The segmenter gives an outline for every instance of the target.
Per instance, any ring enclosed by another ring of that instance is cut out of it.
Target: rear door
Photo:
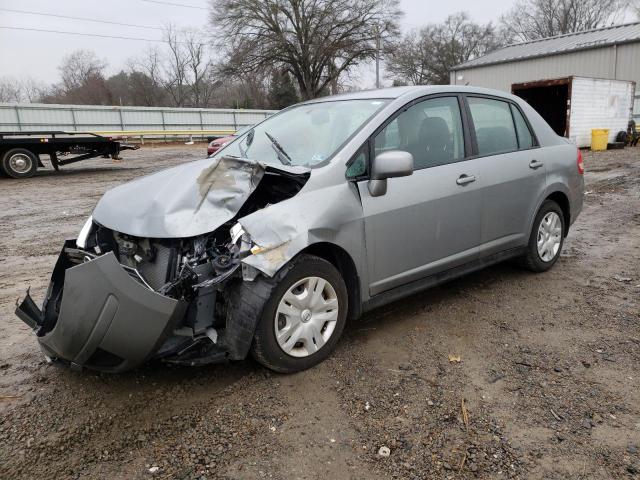
[[[521,110],[515,103],[496,97],[466,95],[472,135],[475,143],[482,187],[481,240],[480,256],[486,256],[526,244],[529,237],[529,227],[538,202],[546,187],[546,172],[544,150],[539,147],[533,131]]]
[[[477,250],[480,240],[480,189],[474,179],[478,175],[476,161],[467,159],[471,152],[469,138],[463,127],[462,97],[452,95],[430,98],[412,103],[393,116],[370,140],[370,156],[391,150],[409,151],[414,157],[414,172],[411,176],[389,179],[386,195],[372,197],[369,192],[366,178],[358,182],[364,213],[368,268],[370,280],[369,291],[373,295],[467,262],[477,257]]]

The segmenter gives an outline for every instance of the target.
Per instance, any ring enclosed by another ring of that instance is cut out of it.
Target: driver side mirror
[[[412,175],[414,167],[414,160],[412,154],[406,151],[394,150],[392,151],[384,152],[377,155],[373,160],[371,170],[370,179],[368,183],[368,190],[372,197],[381,196],[387,193],[387,179],[390,178],[407,176]]]

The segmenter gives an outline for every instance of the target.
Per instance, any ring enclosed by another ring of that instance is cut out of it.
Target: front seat
[[[415,158],[416,168],[422,168],[449,163],[454,160],[453,144],[450,131],[445,120],[439,117],[427,117],[422,122],[420,130],[419,141],[422,147],[419,156]]]

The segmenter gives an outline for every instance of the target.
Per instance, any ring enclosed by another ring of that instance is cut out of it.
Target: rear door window
[[[479,156],[486,156],[518,150],[518,141],[509,103],[502,101],[486,98],[468,97],[468,102],[475,130]]]

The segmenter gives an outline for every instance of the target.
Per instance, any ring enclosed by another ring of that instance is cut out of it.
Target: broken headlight
[[[88,237],[91,232],[93,225],[93,218],[91,214],[80,231],[78,236],[76,242],[77,247],[81,249],[85,249]]]
[[[230,230],[231,239],[231,243],[237,246],[238,250],[239,258],[243,258],[248,256],[252,254],[255,246],[249,235],[244,229],[240,223],[236,223]]]

